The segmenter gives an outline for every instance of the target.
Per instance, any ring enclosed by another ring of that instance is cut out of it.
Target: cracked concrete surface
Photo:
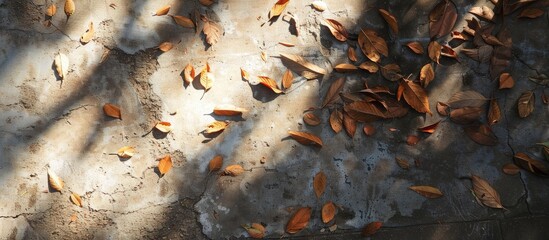
[[[0,197],[0,239],[217,239],[247,237],[240,225],[255,222],[265,223],[268,237],[280,237],[293,210],[306,205],[313,208],[311,223],[299,236],[322,239],[357,238],[359,229],[370,221],[384,221],[379,239],[397,239],[418,232],[418,239],[514,239],[509,226],[522,227],[532,240],[544,235],[540,227],[549,222],[547,180],[523,171],[517,176],[504,175],[501,169],[518,152],[525,152],[539,159],[544,158],[535,143],[549,140],[548,107],[539,99],[546,86],[537,85],[527,78],[546,74],[548,23],[544,17],[531,20],[508,19],[513,41],[513,58],[508,69],[516,81],[514,89],[497,91],[486,64],[480,64],[460,55],[460,64],[449,60],[437,66],[435,79],[428,88],[431,108],[459,91],[473,89],[488,97],[497,97],[505,117],[492,128],[500,143],[493,147],[481,146],[468,139],[460,126],[450,121],[442,121],[436,132],[412,146],[406,145],[406,137],[419,127],[442,119],[438,114],[424,115],[411,111],[405,118],[373,122],[376,135],[366,136],[358,130],[353,140],[343,133],[334,134],[327,124],[329,110],[317,111],[323,123],[316,127],[304,125],[302,118],[303,111],[319,104],[332,81],[340,77],[346,77],[345,92],[361,88],[366,77],[369,85],[381,84],[395,87],[379,76],[360,73],[343,74],[332,72],[334,65],[347,61],[347,44],[336,41],[320,23],[322,18],[337,18],[351,33],[365,27],[376,29],[389,43],[390,55],[383,63],[399,63],[404,73],[416,74],[429,58],[412,54],[404,45],[411,41],[429,43],[427,15],[437,1],[345,1],[325,0],[330,10],[320,13],[307,6],[311,1],[292,0],[286,10],[298,18],[299,36],[290,35],[288,23],[282,18],[272,24],[264,22],[274,1],[240,1],[222,0],[210,7],[201,6],[197,1],[77,1],[76,13],[66,22],[60,1],[50,29],[42,25],[46,1],[0,1],[0,181],[3,185]],[[267,75],[279,80],[286,69],[278,57],[280,52],[300,55],[331,72],[322,79],[310,81],[297,77],[292,88],[284,95],[277,96],[260,86],[253,86],[241,80],[240,67],[255,75]],[[222,25],[225,31],[219,43],[206,49],[202,35],[175,25],[168,16],[152,17],[156,9],[166,4],[172,4],[171,14],[187,15],[197,9]],[[470,192],[471,182],[465,178],[473,174],[486,178],[498,191],[506,210],[489,209],[478,204]],[[213,88],[206,93],[196,84],[185,86],[181,77],[184,66],[191,62],[198,72],[208,61],[216,78]],[[208,174],[207,163],[215,154],[224,156],[224,165],[240,164],[248,171],[237,177]],[[287,138],[287,130],[313,131],[325,141],[322,150],[303,146]],[[525,120],[518,117],[516,101],[526,89],[536,93],[535,112]],[[320,220],[320,207],[329,200],[339,206],[335,222],[339,229],[332,234]],[[240,119],[219,117],[210,113],[218,104],[231,104],[249,109]],[[57,80],[51,66],[56,53],[64,53],[71,60],[66,80]],[[234,120],[226,131],[210,140],[199,134],[212,120]],[[67,183],[64,193],[48,193],[46,166],[51,167]],[[407,189],[412,185],[434,185],[446,195],[431,201]],[[471,15],[466,13],[471,6],[490,5],[489,1],[456,1],[460,15],[455,29],[460,29]],[[399,18],[400,34],[391,35],[377,8],[385,8]],[[329,180],[326,193],[317,199],[312,188],[313,175],[323,170]],[[175,167],[160,179],[153,168],[164,154],[171,154]],[[117,121],[104,116],[101,107],[108,102],[121,106],[123,118]],[[110,154],[125,145],[137,147],[138,154],[127,161]],[[158,120],[174,123],[174,130],[165,136],[149,131]],[[94,40],[83,46],[78,40],[92,20],[96,29]],[[407,171],[396,166],[395,157],[422,163]],[[79,208],[69,202],[70,191],[82,195],[84,208]],[[166,40],[176,44],[171,51],[161,54],[155,47]],[[291,49],[277,43],[290,42],[297,45]],[[265,62],[261,59],[261,51],[268,56]],[[546,2],[537,5],[547,11]]]

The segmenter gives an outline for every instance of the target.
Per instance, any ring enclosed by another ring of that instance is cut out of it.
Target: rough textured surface
[[[323,18],[337,19],[353,34],[363,27],[375,29],[388,41],[390,55],[382,64],[399,63],[403,71],[417,77],[419,70],[430,59],[412,53],[404,44],[418,40],[425,48],[428,43],[428,14],[437,1],[345,1],[325,0],[329,9],[321,14],[310,7],[310,1],[292,0],[280,18],[272,23],[267,22],[267,13],[275,1],[240,1],[222,0],[207,8],[196,1],[76,1],[76,12],[66,21],[62,1],[56,3],[58,10],[49,29],[42,24],[47,1],[0,1],[0,184],[0,238],[5,239],[164,239],[214,239],[248,237],[241,225],[256,222],[266,223],[267,236],[276,238],[284,235],[284,227],[296,208],[306,206],[312,207],[313,213],[308,228],[296,235],[308,239],[358,238],[360,229],[371,220],[385,223],[376,237],[380,239],[402,239],[419,232],[418,239],[541,239],[549,233],[541,227],[548,224],[548,180],[524,171],[515,176],[504,175],[501,169],[518,152],[525,152],[538,159],[544,159],[536,143],[549,140],[548,106],[541,102],[541,93],[548,87],[529,82],[528,77],[549,74],[544,68],[548,63],[547,37],[549,33],[547,14],[537,19],[516,19],[516,13],[505,21],[513,39],[513,57],[508,69],[516,82],[514,89],[499,90],[487,67],[460,54],[460,63],[445,58],[436,68],[436,78],[427,89],[433,115],[419,114],[412,110],[405,118],[373,122],[376,132],[373,136],[364,136],[361,123],[352,139],[343,132],[335,135],[328,125],[328,109],[314,111],[322,120],[321,126],[311,127],[302,122],[303,111],[320,104],[330,84],[339,77],[346,77],[344,91],[360,90],[365,84],[398,87],[377,74],[332,72],[334,65],[347,62],[347,44],[336,41],[320,23]],[[437,101],[447,101],[456,91],[475,90],[487,97],[497,98],[504,114],[502,121],[492,127],[499,141],[495,147],[477,145],[466,136],[461,126],[443,118],[434,111]],[[254,76],[266,75],[279,82],[286,69],[279,57],[279,52],[301,55],[329,72],[323,79],[309,81],[297,76],[291,89],[278,96],[262,86],[242,81],[240,67]],[[197,10],[222,25],[224,33],[217,45],[206,47],[203,34],[176,25],[169,16],[151,16],[164,4],[173,4],[169,14],[187,16]],[[478,204],[471,192],[470,174],[484,177],[500,194],[505,210],[490,209]],[[187,86],[182,80],[182,70],[190,62],[198,73],[208,62],[215,78],[212,88],[205,93],[197,80]],[[247,170],[236,178],[207,172],[207,164],[216,154],[224,157],[224,166],[239,164]],[[318,135],[325,141],[322,149],[304,146],[289,138],[287,130],[309,131]],[[521,93],[532,89],[536,94],[535,111],[526,119],[518,118],[516,102]],[[339,230],[332,232],[320,221],[320,209],[327,200],[339,206],[335,221]],[[472,6],[494,6],[488,1],[456,1],[460,15],[455,29],[460,30],[471,15],[466,13]],[[211,112],[218,104],[231,104],[250,110],[241,117],[219,117]],[[408,189],[412,184],[437,186],[445,194],[441,199],[427,199]],[[67,55],[70,62],[68,76],[61,82],[54,73],[53,59],[58,52]],[[417,128],[442,119],[437,131],[430,135],[419,134],[421,141],[415,146],[406,145],[406,136],[417,133]],[[213,120],[232,120],[228,128],[213,139],[201,133]],[[46,167],[56,172],[66,183],[63,193],[48,191]],[[399,36],[393,35],[377,11],[378,7],[386,9],[399,19]],[[312,186],[313,178],[320,170],[326,174],[328,181],[326,192],[317,199]],[[122,121],[104,116],[101,107],[109,101],[122,108]],[[160,179],[157,168],[158,158],[171,154],[174,168]],[[139,152],[129,160],[111,154],[123,146],[134,146]],[[91,20],[95,25],[95,37],[83,46],[78,40]],[[175,128],[166,135],[151,129],[159,121],[170,121]],[[298,18],[299,36],[290,35],[287,12]],[[396,165],[395,157],[422,163],[405,171]],[[84,203],[82,209],[69,202],[70,191],[81,195]],[[172,50],[162,54],[156,47],[167,40],[175,44]],[[292,42],[296,47],[282,47],[278,42]],[[547,11],[547,4],[540,1],[535,6]],[[359,63],[367,59],[359,52]]]

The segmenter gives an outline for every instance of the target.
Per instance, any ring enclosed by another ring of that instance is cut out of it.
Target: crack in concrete
[[[9,219],[7,218],[15,219],[21,217],[25,217],[25,220],[27,215],[42,214],[43,214],[49,211],[54,207],[51,206],[45,210],[37,212],[27,212],[19,213],[15,215],[0,215],[0,219]]]
[[[531,66],[522,59],[518,54],[513,51],[513,55],[519,62],[527,67],[527,68],[536,72],[537,76],[541,76],[542,75],[539,70]]]

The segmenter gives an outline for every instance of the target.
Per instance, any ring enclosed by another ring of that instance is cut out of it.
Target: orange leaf
[[[321,212],[321,215],[323,223],[325,223],[325,224],[331,221],[335,216],[336,212],[336,208],[335,204],[331,201],[330,201],[323,205]]]
[[[334,67],[334,70],[337,72],[343,73],[356,71],[358,68],[354,65],[346,63],[342,63]]]
[[[420,138],[418,136],[414,135],[409,135],[406,140],[407,144],[411,146],[415,145],[419,142]]]
[[[288,69],[287,69],[283,76],[282,83],[282,85],[284,89],[288,89],[292,86],[293,80],[293,76],[292,72]]]
[[[233,176],[233,177],[237,176],[241,174],[245,171],[241,165],[230,165],[226,167],[223,172],[222,175],[226,175]]]
[[[365,123],[363,128],[364,134],[368,136],[372,136],[376,131],[373,125]]]
[[[309,207],[304,207],[299,209],[298,210],[292,217],[291,217],[286,226],[286,232],[290,234],[293,234],[298,232],[305,228],[308,224],[310,219],[311,213],[311,208]]]
[[[77,206],[82,207],[82,201],[81,197],[77,194],[76,195],[73,191],[70,196],[70,198],[71,202]]]
[[[363,228],[362,232],[362,236],[367,237],[374,235],[381,227],[382,226],[382,222],[376,221],[368,224]]]
[[[110,117],[121,119],[121,111],[119,107],[113,104],[107,103],[103,105],[103,110],[105,114],[106,115]]]
[[[327,182],[327,178],[325,174],[321,171],[322,172],[317,173],[314,178],[313,181],[313,186],[315,193],[318,199],[324,193],[326,186]]]
[[[501,117],[501,112],[497,99],[493,99],[490,101],[490,105],[488,113],[488,123],[489,125],[493,125],[500,121]]]
[[[251,226],[243,225],[242,227],[247,231],[251,238],[257,239],[261,239],[264,238],[265,234],[265,228],[262,224],[256,223],[252,223]]]
[[[56,13],[56,6],[55,4],[51,4],[46,10],[46,11],[45,15],[49,17],[53,17]]]
[[[199,0],[199,3],[205,6],[209,6],[213,4],[214,3],[216,3],[212,0]]]
[[[424,50],[420,42],[415,41],[417,42],[409,42],[406,46],[411,49],[414,53],[419,54],[421,54],[420,55],[424,53]]]
[[[74,13],[75,9],[75,4],[73,0],[66,0],[65,3],[64,7],[64,11],[67,17],[67,19]]]
[[[440,120],[436,122],[432,124],[422,127],[418,128],[418,130],[422,131],[420,132],[430,133],[430,134],[434,133],[440,122]]]
[[[87,43],[93,39],[94,31],[93,22],[90,22],[88,28],[85,33],[81,36],[80,41],[82,44],[86,44]]]
[[[300,143],[304,145],[315,145],[322,148],[323,144],[321,138],[313,134],[305,132],[293,131],[288,131],[288,134],[295,140]]]
[[[336,80],[330,85],[330,86],[326,94],[322,104],[322,108],[323,108],[327,105],[335,101],[339,97],[339,93],[342,89],[344,85],[345,81],[345,79],[344,78],[340,78]]]
[[[264,62],[267,62],[267,58],[266,53],[262,51],[260,54],[261,58]]]
[[[166,133],[170,132],[172,129],[172,124],[169,122],[160,122],[155,125],[155,128],[161,132]]]
[[[226,104],[222,104],[224,105],[219,105],[215,107],[213,111],[214,113],[215,114],[221,116],[233,116],[242,114],[247,111],[246,109],[233,106],[234,105]]]
[[[508,89],[513,88],[514,84],[514,80],[510,74],[508,73],[503,73],[500,75],[499,82],[499,89]]]
[[[117,150],[117,155],[121,158],[131,158],[135,153],[136,149],[130,146],[125,146]]]
[[[341,111],[338,109],[336,109],[331,112],[329,120],[330,124],[330,125],[332,129],[336,134],[340,132],[341,131],[343,127],[342,123],[343,119],[343,115]]]
[[[367,71],[370,73],[376,73],[379,69],[378,65],[372,62],[368,61],[367,62],[363,62],[363,63],[359,65],[359,68]]]
[[[443,196],[443,193],[437,188],[430,186],[411,186],[408,188],[427,198],[438,198]]]
[[[169,11],[171,7],[170,5],[166,5],[158,9],[154,15],[152,16],[159,16],[166,15]]]
[[[204,34],[206,37],[206,41],[209,45],[213,45],[217,43],[220,39],[220,38],[223,33],[221,26],[218,23],[211,21],[206,17],[201,17],[202,21],[204,21],[204,25],[202,30]]]
[[[383,38],[379,37],[375,31],[368,29],[361,29],[361,32],[359,33],[358,42],[359,46],[364,54],[369,59],[374,62],[380,62],[381,56],[379,55],[388,56],[388,49],[386,41]]]
[[[519,173],[520,171],[519,167],[516,165],[512,163],[507,163],[509,164],[505,164],[502,169],[503,172],[508,175],[515,175]]]
[[[220,155],[216,155],[215,157],[210,160],[208,167],[210,172],[212,172],[220,170],[223,164],[223,157]]]
[[[278,0],[275,4],[271,9],[269,13],[269,20],[271,20],[275,17],[280,16],[280,15],[283,11],[289,2],[289,0]]]
[[[388,24],[392,31],[396,34],[398,34],[398,23],[396,18],[387,11],[384,9],[379,9],[379,12],[380,14],[385,20]]]
[[[190,18],[182,16],[175,15],[171,15],[172,19],[176,22],[175,23],[183,27],[188,28],[195,28],[195,24]]]
[[[541,161],[532,158],[526,154],[521,152],[515,154],[514,159],[515,159],[515,163],[522,168],[532,173],[539,175],[545,176],[549,176],[549,169],[545,163]]]
[[[184,79],[187,84],[191,84],[195,77],[195,70],[193,66],[189,63],[185,68],[184,71]]]
[[[276,81],[270,78],[271,77],[263,76],[258,76],[259,82],[263,85],[269,88],[275,93],[279,94],[283,92],[283,91],[278,88]]]
[[[161,159],[160,160],[158,164],[158,170],[162,176],[166,173],[172,168],[173,164],[170,155],[167,155]]]
[[[48,181],[51,188],[57,191],[61,192],[64,186],[64,183],[62,179],[55,174],[52,170],[48,168],[47,171],[48,177]]]
[[[250,80],[250,76],[249,76],[248,72],[241,68],[241,77],[245,80],[249,81]]]
[[[162,52],[166,52],[172,49],[173,48],[173,44],[170,42],[164,42],[160,44],[157,48],[161,50]]]
[[[314,113],[308,112],[310,113],[306,113],[303,117],[303,121],[308,125],[312,126],[316,126],[320,124],[321,122],[321,121]]]
[[[420,81],[423,87],[427,87],[431,81],[435,78],[435,73],[432,67],[432,64],[428,63],[429,64],[425,64],[421,69],[420,74]]]
[[[345,112],[343,114],[343,125],[345,129],[348,136],[352,138],[354,137],[356,130],[356,120],[352,118],[351,117],[350,115]]]
[[[219,132],[225,130],[229,123],[225,121],[215,121],[211,123],[206,127],[205,133],[209,134]]]
[[[346,41],[348,37],[348,33],[344,26],[340,23],[337,21],[333,19],[327,19],[321,22],[323,23],[323,24],[328,27],[328,28],[334,37],[339,41],[344,42]]]
[[[352,47],[348,47],[348,52],[347,50],[349,60],[353,62],[356,62],[358,60],[356,56],[355,49]]]
[[[435,41],[431,41],[428,46],[428,53],[431,60],[437,63],[439,63],[439,60],[441,55],[442,47],[439,43]]]
[[[428,98],[426,93],[423,88],[419,85],[411,81],[407,80],[403,80],[400,82],[403,87],[403,94],[404,98],[409,105],[417,111],[421,113],[427,113],[431,114]]]
[[[295,44],[287,42],[279,42],[279,44],[287,47],[294,47],[295,45]]]

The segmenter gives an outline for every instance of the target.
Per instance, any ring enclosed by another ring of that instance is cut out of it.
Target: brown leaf
[[[289,0],[278,0],[275,4],[271,9],[269,13],[269,20],[271,20],[275,17],[280,16],[289,2]]]
[[[266,53],[262,51],[260,54],[261,58],[264,62],[267,62],[267,58]]]
[[[317,173],[314,178],[313,181],[313,186],[315,193],[318,199],[324,193],[326,186],[327,182],[327,178],[325,174],[321,171],[322,172]]]
[[[286,232],[290,234],[293,234],[298,232],[305,228],[308,224],[310,219],[311,213],[311,208],[309,207],[304,207],[299,209],[298,209],[296,213],[291,217],[286,226]]]
[[[515,153],[514,159],[516,164],[522,168],[532,173],[539,175],[545,176],[549,176],[549,169],[545,163],[541,161],[532,158],[526,154],[521,152],[520,152],[516,154]]]
[[[374,135],[376,131],[374,126],[370,124],[366,123],[365,123],[363,127],[363,132],[364,132],[366,136],[370,136]]]
[[[404,159],[397,157],[395,157],[396,162],[399,167],[406,170],[409,170],[410,166],[408,161]]]
[[[246,170],[240,165],[228,165],[224,170],[222,174],[223,175],[233,176],[234,177],[239,175],[243,173]]]
[[[51,4],[46,10],[46,11],[45,15],[49,17],[53,17],[56,13],[56,6],[55,4]]]
[[[308,125],[312,126],[316,126],[320,124],[321,122],[321,121],[314,113],[308,112],[310,113],[306,113],[303,117],[303,121]]]
[[[493,46],[503,46],[504,44],[496,37],[490,34],[482,34],[481,36],[484,41],[488,44],[492,45]]]
[[[205,6],[209,6],[213,4],[214,3],[216,2],[212,0],[199,0],[199,3]]]
[[[169,133],[172,129],[173,128],[171,123],[170,122],[160,121],[162,122],[158,122],[155,126],[155,128],[161,132],[165,133]]]
[[[336,212],[336,207],[335,205],[331,200],[323,205],[321,212],[321,215],[323,223],[327,224],[328,223],[334,219]]]
[[[213,109],[214,114],[221,116],[233,116],[242,114],[247,111],[246,109],[238,107],[228,104],[221,104],[223,105],[218,105]]]
[[[367,71],[371,73],[375,73],[377,72],[379,68],[377,64],[376,64],[372,62],[368,61],[360,64],[359,67],[360,68]]]
[[[248,81],[250,80],[250,76],[249,76],[248,72],[241,68],[241,76],[244,80]]]
[[[55,57],[54,62],[55,68],[57,73],[60,78],[60,79],[64,79],[66,76],[68,72],[69,65],[69,61],[68,57],[64,54],[62,53],[60,53]]]
[[[406,143],[411,146],[416,145],[420,140],[420,138],[416,135],[409,135],[407,138]]]
[[[223,33],[221,26],[217,23],[210,20],[206,17],[201,17],[202,21],[204,21],[203,32],[206,37],[206,41],[209,45],[213,45],[217,43]]]
[[[108,103],[106,103],[105,105],[104,103],[103,110],[104,112],[107,116],[119,119],[123,119],[121,117],[121,112],[120,108],[116,105]]]
[[[205,91],[207,91],[213,86],[214,76],[209,70],[209,65],[210,64],[206,63],[206,67],[201,71],[200,76],[200,83],[204,88]]]
[[[480,107],[484,105],[484,103],[489,99],[487,99],[481,94],[473,90],[469,90],[469,91],[458,92],[453,95],[448,101],[446,104],[452,108],[474,107]]]
[[[343,88],[345,81],[345,79],[343,78],[339,78],[332,83],[327,91],[322,104],[322,108],[335,101],[338,99],[339,93]]]
[[[339,41],[344,42],[346,41],[348,37],[348,33],[344,26],[340,23],[337,21],[333,19],[327,19],[320,22],[322,23],[327,27],[335,38]]]
[[[374,235],[381,227],[382,226],[382,222],[376,221],[368,224],[363,228],[362,232],[362,236],[367,237]]]
[[[435,78],[435,73],[432,67],[432,64],[428,63],[421,68],[420,75],[420,81],[423,87],[427,87],[431,81]]]
[[[434,133],[438,126],[440,122],[440,120],[432,124],[422,127],[418,128],[418,130],[420,130],[422,132],[431,134]]]
[[[364,54],[369,59],[374,62],[379,62],[382,55],[388,57],[388,48],[386,42],[383,38],[379,37],[376,32],[370,29],[361,29],[361,32],[359,33],[358,42],[359,46]]]
[[[537,18],[541,16],[545,13],[543,10],[535,8],[526,8],[519,14],[518,18],[530,18],[532,19]]]
[[[212,172],[220,170],[223,164],[223,157],[220,155],[216,155],[215,157],[210,160],[208,167],[210,172]]]
[[[187,84],[191,84],[195,77],[195,70],[193,66],[189,63],[190,64],[187,64],[184,70],[184,79]]]
[[[429,22],[430,38],[437,38],[445,35],[451,32],[454,26],[458,16],[457,11],[455,4],[451,1],[447,0],[441,0],[431,11],[429,15]]]
[[[396,18],[386,10],[384,9],[379,9],[379,12],[380,14],[385,20],[388,24],[392,31],[396,34],[398,34],[398,23]]]
[[[513,88],[514,84],[514,80],[510,74],[508,73],[502,73],[499,78],[499,89],[508,89]]]
[[[135,154],[136,150],[134,147],[129,146],[125,146],[117,150],[117,155],[121,158],[130,158]]]
[[[205,131],[206,134],[209,134],[219,132],[224,130],[228,127],[229,123],[225,121],[214,121],[208,125]]]
[[[263,76],[258,76],[258,79],[261,84],[269,88],[275,93],[279,94],[283,92],[283,91],[278,88],[276,81],[270,78],[271,77]]]
[[[331,112],[329,120],[330,124],[330,125],[332,129],[336,134],[340,132],[342,130],[343,126],[343,116],[342,112],[338,109],[336,109]]]
[[[294,131],[288,131],[288,134],[295,140],[300,143],[304,145],[315,145],[322,148],[323,144],[321,138],[311,133],[306,132]]]
[[[173,164],[170,155],[167,155],[160,159],[158,165],[158,170],[162,177],[165,174],[172,168]]]
[[[48,167],[47,171],[48,177],[48,181],[51,188],[57,191],[61,192],[64,186],[64,183],[62,179],[50,169]]]
[[[153,16],[159,16],[166,15],[169,11],[171,7],[170,5],[166,5],[162,7],[157,10]]]
[[[441,102],[437,102],[437,111],[441,116],[445,116],[449,115],[450,111],[449,113],[449,106],[446,104]]]
[[[464,127],[464,128],[466,135],[470,138],[475,142],[481,145],[491,146],[495,146],[498,142],[497,138],[491,130],[489,126],[490,125],[485,125],[471,126]]]
[[[513,56],[512,51],[512,39],[509,31],[505,28],[499,31],[497,36],[500,41],[505,45],[501,46],[496,46],[493,51],[492,56],[490,60],[490,74],[493,80],[494,79],[500,76],[510,64],[512,56]]]
[[[252,223],[251,226],[243,225],[242,227],[247,231],[251,238],[257,239],[261,239],[264,238],[265,234],[265,228],[262,224],[256,223]]]
[[[287,54],[281,53],[280,55],[283,63],[290,69],[295,72],[299,74],[307,79],[315,79],[320,77],[326,74],[326,70],[316,65],[309,62],[303,58],[297,55]]]
[[[334,67],[334,70],[337,72],[343,73],[356,71],[358,68],[354,65],[346,63],[342,63]]]
[[[404,98],[409,105],[417,111],[421,113],[427,113],[431,114],[428,98],[427,94],[421,86],[411,81],[407,80],[403,80],[399,83],[404,87],[403,94]]]
[[[172,49],[174,45],[172,44],[174,43],[168,42],[164,42],[160,44],[157,48],[163,52],[166,52]]]
[[[82,207],[82,201],[81,197],[77,194],[73,192],[71,192],[70,198],[71,202],[77,206]]]
[[[496,190],[485,180],[475,175],[472,175],[473,192],[477,199],[483,204],[488,207],[501,209],[503,207],[501,203],[500,197]]]
[[[446,45],[441,45],[441,56],[443,56],[453,58],[459,61],[457,54],[452,48]]]
[[[294,47],[295,45],[295,44],[287,42],[278,42],[280,45],[288,47]]]
[[[64,7],[64,11],[67,17],[67,19],[74,13],[75,9],[75,4],[73,0],[66,0],[65,3]]]
[[[358,60],[356,55],[355,50],[353,47],[348,47],[348,52],[347,50],[348,57],[350,61],[355,62]]]
[[[403,77],[400,73],[401,73],[401,69],[400,69],[399,65],[395,64],[386,64],[388,65],[381,66],[381,72],[382,76],[388,80],[393,81],[397,81]]]
[[[479,17],[489,21],[492,21],[494,14],[493,10],[486,6],[481,6],[483,7],[473,7],[468,11],[471,13]]]
[[[176,15],[171,15],[172,19],[176,22],[175,23],[183,27],[188,28],[195,28],[195,24],[190,18],[182,16]]]
[[[501,117],[501,112],[497,99],[492,99],[490,102],[490,104],[487,119],[488,117],[488,124],[491,126],[495,124],[500,121]]]
[[[460,124],[468,124],[476,121],[481,118],[482,112],[482,108],[478,107],[463,107],[465,108],[460,108],[451,110],[450,115],[450,119],[454,122]]]
[[[420,55],[424,53],[424,50],[420,42],[414,41],[416,42],[409,42],[406,46],[411,49],[414,53],[419,54],[421,54]]]
[[[80,41],[83,44],[85,44],[92,40],[94,33],[94,31],[93,22],[91,22],[90,21],[89,26],[85,33],[81,36]]]
[[[354,137],[356,130],[356,120],[352,118],[345,112],[343,114],[343,125],[348,136],[352,138]]]
[[[533,91],[527,91],[523,93],[522,93],[518,100],[518,111],[519,115],[522,119],[527,117],[533,112],[535,100]]]
[[[433,61],[439,64],[439,60],[441,55],[442,47],[439,43],[435,41],[431,41],[428,46],[428,50],[429,58]]]
[[[288,89],[292,86],[293,80],[293,76],[292,72],[288,69],[287,69],[283,76],[282,81],[282,86],[284,89]]]
[[[512,163],[507,163],[509,164],[505,164],[502,168],[502,170],[505,174],[510,175],[517,175],[520,171],[519,167],[516,165]]]
[[[430,199],[438,198],[443,196],[443,193],[437,188],[430,186],[411,186],[408,188],[427,198],[432,198]]]

